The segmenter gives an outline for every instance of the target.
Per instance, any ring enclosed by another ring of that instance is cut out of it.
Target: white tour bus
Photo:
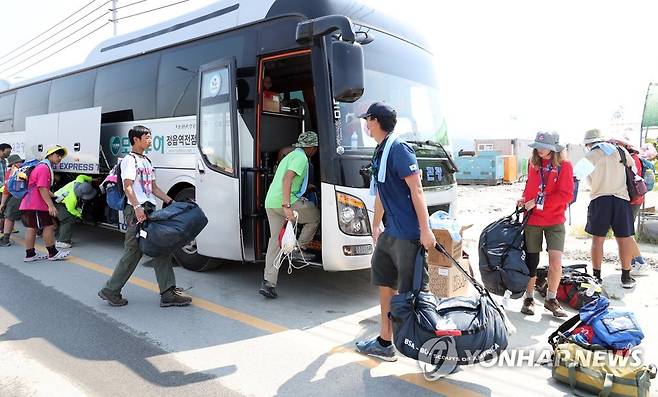
[[[375,101],[387,101],[398,110],[397,130],[417,151],[430,213],[441,209],[452,213],[456,192],[454,166],[444,146],[449,144],[436,81],[433,59],[424,42],[412,29],[356,1],[343,0],[225,0],[176,19],[100,43],[82,65],[10,86],[0,86],[0,142],[7,142],[27,158],[41,158],[48,147],[56,143],[67,147],[70,154],[59,167],[59,185],[68,182],[78,173],[92,174],[99,183],[118,159],[130,151],[127,134],[132,125],[145,125],[153,131],[153,146],[147,154],[156,168],[158,184],[175,199],[194,198],[204,210],[210,222],[196,240],[175,254],[176,261],[190,270],[204,270],[221,261],[263,262],[269,233],[263,200],[277,163],[304,129],[319,133],[319,153],[312,161],[312,177],[322,215],[321,225],[311,247],[317,254],[317,265],[331,272],[369,267],[372,252],[371,223],[374,201],[368,192],[371,157],[376,143],[366,135],[364,122],[356,117]],[[105,207],[103,195],[85,207],[85,221],[121,229],[122,215]],[[272,83],[267,91],[263,86],[265,75]]]

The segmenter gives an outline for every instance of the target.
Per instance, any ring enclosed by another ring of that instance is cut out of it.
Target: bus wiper
[[[432,146],[436,147],[441,149],[445,155],[452,169],[451,172],[457,172],[459,171],[451,156],[447,151],[444,146],[440,143],[429,140],[424,141],[414,140],[405,140],[406,142],[417,145],[422,147],[423,145]]]

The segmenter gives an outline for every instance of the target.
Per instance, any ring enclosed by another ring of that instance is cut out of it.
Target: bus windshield
[[[337,125],[339,140],[346,151],[355,151],[372,150],[377,144],[367,133],[364,120],[359,119],[359,115],[366,112],[369,105],[376,101],[384,101],[392,105],[397,110],[397,123],[395,132],[400,134],[402,139],[409,141],[433,141],[445,145],[449,144],[447,129],[443,113],[439,101],[439,93],[434,66],[431,54],[407,42],[380,32],[374,32],[375,40],[364,46],[365,76],[365,90],[363,96],[355,103],[340,103],[341,122]]]

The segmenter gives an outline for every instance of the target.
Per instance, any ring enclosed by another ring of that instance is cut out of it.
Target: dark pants
[[[394,237],[384,232],[379,237],[372,257],[371,266],[371,279],[373,285],[387,287],[403,292],[410,291],[414,288],[413,284],[415,261],[416,257],[421,246],[419,240],[405,240]],[[425,260],[423,272],[423,278],[421,282],[421,290],[427,291],[429,278],[426,261]]]
[[[109,293],[115,294],[119,294],[124,286],[135,270],[139,262],[143,255],[138,245],[137,234],[139,230],[133,207],[130,205],[126,205],[124,212],[127,228],[125,235],[123,255],[116,266],[112,275],[105,285],[104,290]],[[172,262],[170,255],[156,257],[149,259],[155,271],[156,277],[161,294],[176,285]]]

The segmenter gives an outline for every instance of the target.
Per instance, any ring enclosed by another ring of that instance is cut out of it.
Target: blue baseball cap
[[[396,113],[395,109],[391,106],[383,102],[375,102],[371,104],[366,113],[361,114],[358,118],[365,118],[370,116],[377,117],[391,117],[396,118]]]

